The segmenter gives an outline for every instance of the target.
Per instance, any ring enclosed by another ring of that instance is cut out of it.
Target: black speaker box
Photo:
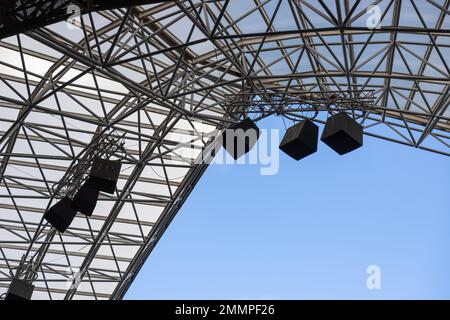
[[[318,134],[319,130],[318,126],[314,124],[311,120],[306,119],[291,127],[287,131],[280,144],[280,149],[291,157],[298,161],[299,160],[308,156],[316,152],[318,143]]]
[[[341,112],[328,118],[321,138],[322,141],[339,154],[343,155],[359,148],[363,145],[363,127],[353,119],[345,112]]]
[[[224,131],[222,136],[223,142],[223,146],[232,157],[236,160],[242,156],[250,151],[254,146],[259,138],[260,132],[259,128],[256,125],[249,117],[238,123],[233,125]]]
[[[15,278],[13,278],[6,295],[4,300],[30,300],[32,296],[35,286],[21,279]]]
[[[81,186],[81,187],[75,195],[72,202],[71,208],[83,214],[88,216],[92,216],[92,214],[96,206],[98,199],[99,195],[99,191],[92,184],[89,179]]]
[[[72,202],[70,198],[66,196],[54,205],[45,213],[44,218],[55,228],[61,233],[65,232],[72,222],[76,215],[77,211],[71,208]]]
[[[100,191],[103,191],[110,194],[114,194],[120,173],[121,167],[121,161],[116,161],[98,158],[96,158],[91,169],[90,175],[89,179],[92,187]]]

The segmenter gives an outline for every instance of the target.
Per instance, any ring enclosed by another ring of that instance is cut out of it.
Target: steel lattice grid
[[[374,108],[367,112],[354,112],[368,135],[449,156],[449,70],[450,41],[449,0],[409,0],[355,1],[280,0],[226,1],[176,1],[89,13],[81,17],[78,28],[70,28],[65,21],[0,40],[1,171],[0,220],[0,292],[5,291],[10,281],[10,273],[29,249],[32,254],[45,243],[46,227],[36,242],[32,242],[51,197],[51,186],[58,181],[94,138],[115,129],[126,132],[126,156],[116,196],[103,194],[93,217],[88,219],[79,215],[65,234],[57,234],[44,254],[33,299],[53,299],[122,298],[140,268],[205,169],[194,162],[211,135],[238,116],[224,102],[226,96],[249,91],[257,96],[284,93],[361,90],[374,90],[376,99]],[[378,4],[382,18],[380,28],[367,28],[367,9]],[[80,268],[81,286],[70,288],[71,274]],[[323,113],[315,121],[323,122],[327,113]]]

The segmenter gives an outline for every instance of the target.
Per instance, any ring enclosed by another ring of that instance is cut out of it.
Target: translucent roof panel
[[[367,91],[373,96],[371,107],[339,110],[329,105],[296,106],[297,115],[308,119],[312,107],[317,113],[311,119],[322,124],[330,112],[346,111],[364,127],[364,134],[450,156],[450,113],[448,109],[450,84],[450,0],[339,0],[310,0],[196,1],[139,1],[133,7],[87,11],[82,8],[83,1],[73,1],[80,5],[80,16],[71,16],[71,24],[63,19],[46,20],[37,27],[0,39],[0,294],[4,293],[19,266],[29,265],[36,276],[34,299],[121,299],[146,259],[208,166],[198,161],[224,128],[247,114],[256,120],[280,111],[271,101],[280,97],[302,97],[305,93],[322,95],[333,93],[358,100]],[[96,141],[113,133],[123,134],[122,169],[115,194],[102,193],[92,218],[78,214],[65,234],[56,232],[42,219],[46,209],[63,197],[54,188],[83,157]],[[242,97],[242,104],[230,103],[230,97]],[[46,1],[27,1],[33,8]]]

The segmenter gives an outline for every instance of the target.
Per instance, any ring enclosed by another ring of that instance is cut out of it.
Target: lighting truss
[[[290,0],[216,1],[101,1],[110,4],[101,6],[95,1],[71,1],[83,13],[78,19],[65,11],[63,1],[51,1],[61,6],[48,7],[49,1],[10,1],[6,12],[3,5],[0,16],[13,12],[23,23],[0,21],[0,248],[0,294],[6,291],[16,270],[33,270],[36,288],[33,299],[121,299],[149,255],[207,167],[195,160],[212,140],[205,137],[234,123],[245,113],[257,120],[272,114],[312,119],[322,124],[329,114],[341,110],[348,112],[363,126],[366,135],[444,155],[450,155],[450,113],[448,109],[450,82],[450,0]],[[62,235],[45,225],[43,214],[54,196],[53,185],[62,179],[74,163],[78,163],[97,140],[113,131],[125,133],[123,166],[116,195],[102,194],[92,218],[78,215],[69,229]],[[380,25],[367,25],[378,13]],[[33,9],[24,14],[18,11],[25,5]],[[66,22],[69,17],[75,26]]]
[[[375,99],[374,90],[368,90],[364,91],[359,91],[335,92],[331,91],[313,92],[273,93],[266,93],[262,96],[252,93],[244,93],[236,95],[226,95],[224,104],[231,115],[251,114],[256,115],[256,121],[274,115],[281,116],[294,121],[305,118],[312,119],[316,118],[322,110],[329,113],[346,111],[353,113],[358,110],[363,116],[368,112],[373,111]]]

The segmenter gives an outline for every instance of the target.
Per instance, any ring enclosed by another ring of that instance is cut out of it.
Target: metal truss
[[[111,1],[109,7],[95,7],[95,1],[71,1],[80,7],[81,17],[75,20],[76,27],[64,21],[67,17],[63,11],[45,11],[45,20],[36,15],[22,16],[25,27],[3,22],[0,27],[0,132],[0,294],[5,291],[18,268],[32,261],[36,274],[34,299],[121,299],[147,258],[207,167],[197,163],[197,157],[214,139],[205,138],[248,114],[257,120],[272,114],[309,118],[323,124],[328,114],[343,110],[350,113],[363,125],[365,134],[419,149],[450,155],[450,113],[448,109],[450,81],[450,0],[297,0],[209,1],[131,1],[132,7],[120,8],[120,1]],[[114,131],[124,132],[123,168],[115,195],[101,194],[97,208],[91,219],[79,215],[65,234],[56,233],[43,219],[43,212],[59,197],[52,189],[98,140]],[[36,7],[51,1],[17,1]],[[380,23],[372,28],[367,22],[375,16],[379,13]]]

